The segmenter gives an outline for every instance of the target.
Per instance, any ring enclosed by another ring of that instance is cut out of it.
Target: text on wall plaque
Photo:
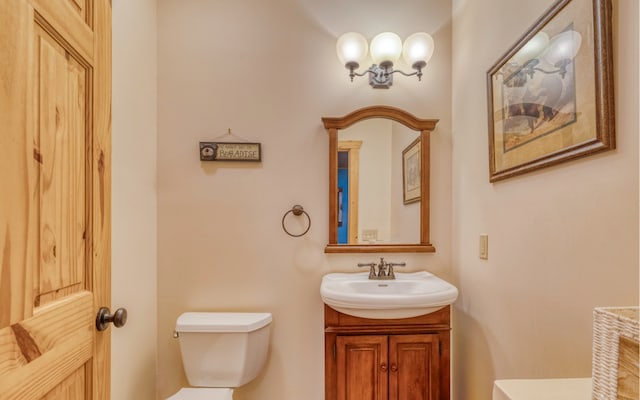
[[[241,142],[237,143],[227,142],[200,142],[199,146],[200,150],[200,161],[236,161],[259,162],[261,161],[261,143],[253,143]]]

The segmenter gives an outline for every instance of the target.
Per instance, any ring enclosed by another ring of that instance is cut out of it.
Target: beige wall
[[[120,329],[112,329],[112,399],[125,400],[155,400],[156,372],[157,304],[157,208],[156,179],[157,107],[156,8],[155,0],[114,0],[113,5],[113,102],[112,139],[113,151],[112,184],[112,311],[119,307],[126,307],[130,315],[126,326]]]
[[[451,237],[450,4],[439,0],[409,0],[400,7],[387,8],[387,2],[327,0],[224,1],[186,0],[158,0],[158,294],[158,397],[164,398],[185,384],[177,342],[171,337],[177,315],[188,310],[268,311],[273,313],[271,349],[266,369],[257,380],[238,391],[236,400],[323,400],[323,341],[322,304],[319,294],[320,276],[332,270],[355,271],[355,263],[375,260],[377,255],[326,255],[322,252],[328,236],[328,139],[319,119],[323,116],[339,116],[366,105],[383,104],[401,107],[421,118],[440,118],[432,143],[432,239],[439,253],[428,255],[395,255],[388,259],[407,262],[411,269],[426,268],[449,279]],[[425,30],[435,36],[436,52],[420,84],[413,78],[397,77],[391,90],[372,90],[363,78],[350,83],[345,69],[338,63],[334,43],[339,34],[351,30],[361,31],[369,38],[383,30],[394,30],[404,37],[415,31]],[[198,158],[198,140],[213,140],[229,129],[242,138],[263,143],[263,162],[256,164],[234,163],[201,163]],[[281,216],[294,204],[302,204],[313,220],[310,232],[303,238],[290,238],[281,229]]]
[[[485,73],[552,1],[456,0],[453,4],[452,112],[453,118],[453,258],[454,282],[461,291],[454,310],[454,398],[460,400],[490,399],[492,380],[499,378],[577,377],[591,375],[592,311],[596,306],[638,305],[638,2],[634,0],[615,0],[615,71],[617,150],[586,158],[493,184],[488,181],[487,127]],[[489,261],[478,259],[478,235],[489,234]]]

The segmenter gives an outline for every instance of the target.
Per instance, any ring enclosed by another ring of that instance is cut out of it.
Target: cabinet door
[[[395,335],[389,337],[389,400],[437,400],[439,393],[439,336],[435,334],[421,334],[417,335]]]
[[[387,400],[388,392],[388,338],[385,334],[380,336],[338,336],[336,340],[337,400]]]

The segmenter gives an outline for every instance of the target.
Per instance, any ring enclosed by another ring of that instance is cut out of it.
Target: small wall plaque
[[[229,142],[200,142],[200,161],[236,161],[261,162],[261,143],[255,143],[239,142],[235,143]]]

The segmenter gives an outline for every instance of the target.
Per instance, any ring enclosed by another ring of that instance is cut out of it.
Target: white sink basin
[[[426,271],[411,273],[395,273],[396,280],[368,280],[368,272],[356,273],[329,273],[323,277],[320,290],[323,302],[332,308],[345,314],[364,318],[385,319],[407,318],[427,314],[438,310],[454,302],[459,294],[457,288],[449,283]]]

